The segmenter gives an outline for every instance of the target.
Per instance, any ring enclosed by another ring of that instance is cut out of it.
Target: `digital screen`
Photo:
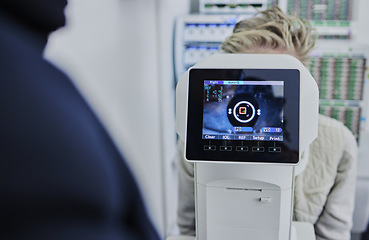
[[[295,164],[299,161],[299,98],[300,72],[295,69],[191,69],[189,73],[187,121],[186,135],[185,156],[188,161],[249,162],[280,163]]]
[[[227,140],[272,141],[283,141],[283,111],[284,85],[284,81],[257,81],[211,80],[204,80],[203,114],[202,139]]]

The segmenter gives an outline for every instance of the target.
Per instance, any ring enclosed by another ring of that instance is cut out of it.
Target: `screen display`
[[[191,161],[251,162],[296,164],[299,159],[299,102],[300,72],[295,69],[191,69],[189,73],[187,122],[185,158]]]
[[[202,139],[233,140],[270,141],[283,141],[283,111],[284,81],[252,81],[216,80],[204,80],[203,116]]]

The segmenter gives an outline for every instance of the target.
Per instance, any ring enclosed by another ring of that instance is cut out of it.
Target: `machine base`
[[[309,223],[303,222],[292,222],[291,236],[291,240],[316,240],[313,225]],[[192,236],[184,236],[181,235],[177,236],[170,236],[165,239],[167,240],[196,240],[196,237]]]

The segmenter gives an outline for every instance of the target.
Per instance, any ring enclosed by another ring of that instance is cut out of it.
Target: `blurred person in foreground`
[[[99,120],[68,77],[43,58],[43,51],[49,34],[65,24],[64,9],[67,4],[66,0],[1,0],[0,6],[0,162],[0,239],[138,239],[157,240],[158,236],[148,217],[139,191],[131,173],[124,160]]]
[[[338,121],[319,114],[318,138],[310,145],[310,155],[308,164],[304,172],[295,178],[293,220],[298,221],[308,222],[314,225],[317,240],[329,239],[342,240],[350,240],[350,232],[352,225],[352,216],[354,208],[355,185],[356,177],[357,145],[355,138],[348,128]],[[278,7],[258,13],[253,17],[237,23],[231,36],[226,39],[221,45],[222,51],[226,53],[248,54],[288,54],[294,56],[306,65],[309,54],[316,42],[316,38],[313,34],[313,30],[308,22],[293,16],[286,15]],[[181,233],[185,235],[195,235],[194,166],[183,158],[184,144],[181,139],[178,144],[179,170],[179,190],[178,223]]]

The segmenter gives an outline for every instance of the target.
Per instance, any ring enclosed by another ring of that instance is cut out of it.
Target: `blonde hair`
[[[276,7],[274,8],[257,13],[254,17],[238,22],[233,30],[233,34],[224,41],[221,46],[222,50],[227,53],[253,53],[267,49],[281,51],[294,56],[305,64],[308,59],[308,55],[314,46],[317,38],[313,31],[313,29],[307,21],[291,15],[284,14],[280,8]]]

